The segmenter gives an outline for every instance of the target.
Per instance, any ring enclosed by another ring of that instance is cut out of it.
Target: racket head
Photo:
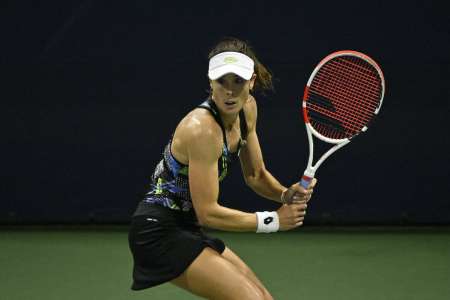
[[[383,101],[385,90],[385,82],[383,72],[377,63],[371,58],[363,53],[351,50],[344,50],[335,52],[327,56],[316,66],[307,83],[303,96],[302,107],[305,124],[314,136],[326,142],[336,144],[349,140],[362,132],[366,131],[370,123],[380,110]]]

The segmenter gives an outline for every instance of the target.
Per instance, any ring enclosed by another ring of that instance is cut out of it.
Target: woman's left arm
[[[241,149],[240,156],[241,167],[246,184],[254,191],[262,197],[273,200],[277,202],[305,201],[308,201],[311,196],[313,187],[316,184],[314,179],[309,189],[305,189],[297,183],[292,185],[289,189],[282,185],[265,167],[261,149],[256,131],[257,111],[257,106],[255,100],[251,95],[244,108],[247,123],[248,131],[246,146]]]

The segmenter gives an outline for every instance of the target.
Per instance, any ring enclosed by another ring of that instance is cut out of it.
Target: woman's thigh
[[[232,263],[210,248],[205,248],[201,253],[185,271],[182,275],[171,281],[172,283],[197,295],[203,297],[216,300],[237,299],[253,299],[251,300],[265,299],[260,289],[244,274]]]

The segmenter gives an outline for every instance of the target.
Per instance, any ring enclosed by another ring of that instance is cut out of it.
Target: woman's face
[[[250,90],[253,88],[256,75],[255,73],[250,80],[246,80],[242,78],[237,75],[230,73],[231,74],[226,74],[216,80],[210,80],[210,84],[212,92],[212,98],[219,109],[222,113],[229,114],[235,114],[239,112],[242,108],[249,96]]]

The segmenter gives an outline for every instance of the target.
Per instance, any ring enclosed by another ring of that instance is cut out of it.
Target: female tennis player
[[[140,290],[166,282],[170,282],[198,296],[210,299],[272,299],[271,295],[248,266],[220,240],[206,235],[201,228],[206,227],[229,231],[253,231],[266,233],[292,229],[302,225],[307,205],[313,191],[315,179],[306,190],[297,183],[287,188],[274,178],[265,167],[256,131],[257,102],[250,92],[256,89],[266,90],[272,88],[271,75],[259,61],[247,43],[234,38],[226,38],[219,42],[210,53],[208,74],[211,90],[208,99],[190,112],[180,121],[171,139],[165,148],[162,157],[153,174],[151,187],[143,200],[139,204],[133,216],[129,237],[129,244],[134,260],[132,290]],[[248,213],[218,205],[219,183],[227,174],[228,165],[239,158],[246,184],[261,196],[282,203],[277,211]]]

